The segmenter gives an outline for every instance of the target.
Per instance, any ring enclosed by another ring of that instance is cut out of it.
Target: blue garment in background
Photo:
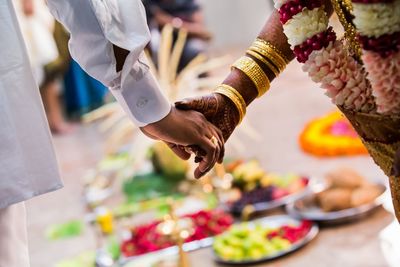
[[[66,106],[66,112],[69,117],[79,117],[84,114],[100,106],[104,103],[104,98],[107,92],[107,88],[98,81],[91,77],[73,60],[71,60],[69,68],[65,76],[64,82],[65,88],[65,93],[64,91]]]

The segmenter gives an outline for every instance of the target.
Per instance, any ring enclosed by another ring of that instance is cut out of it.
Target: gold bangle
[[[255,42],[256,42],[264,44],[264,45],[269,47],[279,55],[286,64],[287,64],[291,61],[284,55],[284,53],[280,50],[274,45],[270,42],[257,37]]]
[[[263,63],[274,73],[275,77],[276,77],[280,74],[279,70],[276,66],[269,62],[269,60],[263,57],[263,56],[256,52],[251,50],[247,50],[246,53],[254,57],[259,60]]]
[[[249,57],[245,56],[243,56],[232,65],[232,68],[236,68],[241,71],[252,80],[257,89],[258,93],[258,97],[262,96],[269,88],[270,86],[270,82],[267,76],[262,69],[257,63],[255,60]]]
[[[242,121],[246,113],[246,103],[241,94],[234,88],[230,86],[225,84],[220,84],[216,89],[215,93],[218,93],[227,97],[233,102],[237,109],[239,114],[239,123]]]
[[[253,44],[249,49],[260,54],[271,61],[279,70],[279,72],[281,72],[285,69],[286,65],[286,64],[274,51],[267,47],[261,46],[257,44]]]

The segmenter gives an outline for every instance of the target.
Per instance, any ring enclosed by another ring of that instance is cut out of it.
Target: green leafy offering
[[[120,244],[116,236],[111,236],[107,241],[107,252],[110,253],[111,257],[115,260],[119,259],[121,255]]]
[[[73,220],[66,223],[54,225],[50,226],[46,231],[46,237],[51,240],[56,240],[69,238],[78,236],[82,233],[84,229],[84,225],[83,222],[77,220]]]
[[[72,259],[62,261],[56,264],[55,267],[95,267],[95,252],[91,251],[87,252],[85,252],[80,255],[79,256]]]
[[[123,168],[129,164],[130,153],[124,152],[122,153],[117,154],[113,155],[110,155],[105,158],[99,163],[98,168],[103,171],[105,171],[118,170]]]
[[[171,195],[177,192],[177,183],[173,181],[167,180],[164,176],[152,173],[143,175],[136,176],[131,179],[127,181],[123,184],[123,192],[127,198],[128,202],[135,202],[142,201],[150,199],[159,198],[165,196]]]

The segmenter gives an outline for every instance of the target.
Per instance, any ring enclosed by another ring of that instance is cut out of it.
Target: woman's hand
[[[194,98],[189,98],[176,102],[175,104],[178,109],[185,110],[194,110],[199,112],[203,114],[205,118],[218,128],[222,133],[224,140],[226,142],[236,127],[239,123],[239,114],[236,108],[231,100],[224,96],[219,94],[214,93],[212,94]]]

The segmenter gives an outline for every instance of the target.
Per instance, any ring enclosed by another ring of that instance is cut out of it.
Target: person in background
[[[204,23],[203,14],[200,6],[196,0],[142,0],[146,8],[148,23],[151,30],[152,28],[152,38],[150,44],[153,58],[157,58],[157,52],[159,45],[159,40],[160,36],[159,31],[167,24],[171,24],[176,30],[183,29],[188,32],[188,38],[183,51],[181,60],[178,68],[178,72],[184,68],[191,60],[201,53],[205,53],[212,35],[207,29]]]
[[[64,134],[70,132],[72,128],[70,124],[66,121],[63,115],[63,108],[61,103],[60,94],[61,88],[60,81],[68,67],[68,61],[63,56],[59,48],[59,45],[53,37],[53,32],[55,29],[55,21],[49,12],[44,0],[14,0],[15,5],[23,36],[28,49],[28,53],[36,81],[39,86],[42,99],[45,109],[49,126],[52,132],[56,134]]]
[[[64,27],[60,23],[56,21],[54,33],[54,37],[60,52],[59,60],[58,64],[65,66],[65,70],[63,78],[64,86],[64,99],[66,115],[71,119],[80,119],[82,115],[104,104],[108,90],[102,83],[90,76],[82,69],[76,61],[71,58],[68,49],[68,43],[70,36]]]

